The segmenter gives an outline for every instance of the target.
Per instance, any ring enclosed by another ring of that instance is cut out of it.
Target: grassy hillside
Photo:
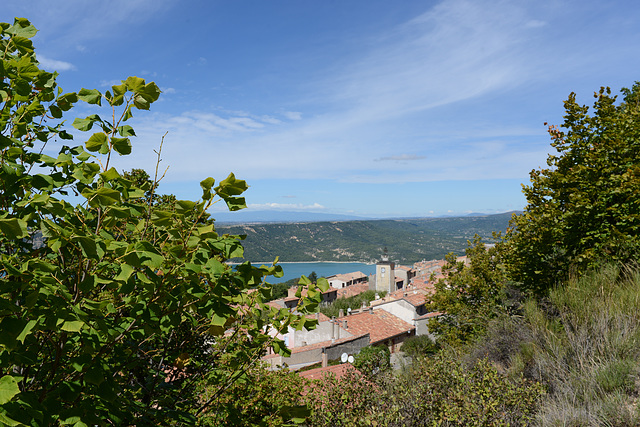
[[[506,230],[511,213],[504,214],[468,217],[435,218],[331,222],[230,225],[217,225],[218,233],[245,234],[245,258],[254,261],[263,261],[273,259],[277,254],[283,262],[334,261],[353,261],[370,262],[378,260],[383,247],[388,248],[391,259],[403,263],[410,263],[426,259],[440,259],[450,252],[463,254],[469,240],[478,234],[487,240],[491,239],[492,232]]]
[[[471,354],[482,360],[487,357],[512,378],[523,376],[543,384],[548,392],[538,408],[537,424],[545,426],[640,426],[640,406],[638,402],[640,387],[640,272],[637,268],[624,269],[614,266],[605,266],[596,271],[559,286],[543,301],[528,301],[524,306],[523,315],[494,321],[486,337],[480,340]]]

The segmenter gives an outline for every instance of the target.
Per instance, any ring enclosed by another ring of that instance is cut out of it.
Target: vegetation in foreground
[[[414,363],[399,373],[390,372],[378,351],[368,350],[362,355],[364,378],[351,373],[340,379],[308,383],[288,371],[266,372],[256,363],[268,348],[286,355],[284,343],[267,332],[314,326],[314,321],[264,305],[273,292],[265,277],[280,274],[279,266],[257,268],[246,262],[232,269],[223,261],[243,255],[240,236],[218,234],[205,211],[216,200],[223,200],[231,210],[243,208],[246,183],[232,175],[216,185],[212,177],[201,181],[202,198],[196,202],[155,197],[161,173],[148,180],[110,168],[110,156],[131,154],[134,129],[126,123],[136,111],[146,110],[161,95],[156,85],[132,76],[103,93],[93,89],[64,94],[57,86],[55,74],[40,69],[30,40],[37,30],[24,18],[12,24],[0,24],[2,63],[0,70],[0,246],[0,423],[8,425],[280,425],[288,423],[324,426],[357,425],[534,425],[617,426],[640,425],[640,361],[640,268],[633,263],[640,253],[640,83],[624,90],[620,103],[605,87],[595,94],[594,113],[576,103],[573,93],[565,103],[564,131],[552,126],[548,129],[557,153],[548,159],[549,168],[531,172],[531,185],[524,190],[528,205],[497,244],[488,250],[478,238],[469,245],[470,265],[459,264],[451,257],[430,308],[445,313],[430,324],[439,335],[437,353],[421,357],[414,347]],[[71,140],[61,118],[81,100],[99,111],[103,102],[109,113],[74,119],[74,128],[92,133],[82,145],[60,147],[55,158],[46,144]],[[304,276],[299,283],[313,288],[300,307],[301,312],[316,311],[327,280],[318,279],[318,287]],[[72,206],[62,196],[77,193],[84,203]],[[34,242],[39,231],[45,240]]]

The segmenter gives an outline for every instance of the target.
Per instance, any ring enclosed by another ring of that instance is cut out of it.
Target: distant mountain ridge
[[[503,214],[476,216],[428,218],[371,220],[274,223],[217,224],[216,228],[219,233],[246,235],[244,258],[253,261],[267,261],[279,256],[281,262],[354,261],[370,263],[378,260],[383,248],[387,247],[392,260],[402,263],[411,263],[422,260],[441,259],[450,252],[462,255],[466,249],[468,240],[472,240],[476,233],[488,242],[493,241],[492,232],[505,232],[513,212]]]
[[[341,221],[368,221],[372,220],[409,219],[442,218],[459,217],[490,216],[491,214],[476,212],[465,214],[453,214],[441,215],[430,217],[411,216],[405,217],[388,217],[384,218],[328,213],[313,212],[261,210],[255,211],[248,209],[232,212],[218,212],[212,213],[212,217],[215,219],[217,224],[234,224],[277,223],[306,222]]]
[[[215,218],[218,224],[275,223],[304,222],[339,221],[368,220],[372,218],[361,217],[352,215],[335,214],[312,212],[280,211],[254,211],[246,209],[233,212],[218,212],[212,213],[212,217]]]

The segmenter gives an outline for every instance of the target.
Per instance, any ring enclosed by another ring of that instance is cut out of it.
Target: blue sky
[[[67,92],[92,87],[103,91],[131,74],[155,81],[164,92],[150,111],[137,113],[132,124],[137,132],[133,155],[117,159],[120,168],[143,167],[152,173],[161,136],[167,131],[160,167],[170,166],[159,190],[187,199],[200,196],[199,181],[210,175],[219,181],[232,172],[249,183],[247,201],[251,210],[292,210],[380,217],[502,212],[525,207],[521,189],[532,169],[543,166],[550,149],[545,123],[562,124],[562,101],[574,90],[580,102],[591,104],[593,92],[606,84],[616,91],[640,79],[640,3],[628,1],[498,1],[470,0],[420,1],[356,0],[288,1],[240,0],[236,1],[118,0],[108,2],[3,0],[1,21],[12,22],[14,16],[28,17],[40,31],[34,40],[43,67],[61,72],[59,82]],[[83,105],[73,112],[80,117],[88,113]]]

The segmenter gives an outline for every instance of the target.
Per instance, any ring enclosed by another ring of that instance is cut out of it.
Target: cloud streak
[[[426,159],[426,156],[415,155],[405,154],[401,154],[403,155],[398,155],[383,157],[374,160],[379,161],[398,161],[396,162],[405,161],[411,161],[422,160]]]
[[[76,66],[68,62],[51,59],[42,55],[38,55],[38,60],[43,68],[50,71],[74,71],[77,69]]]
[[[261,204],[248,204],[248,209],[259,210],[265,210],[288,211],[317,211],[326,210],[325,206],[318,203],[314,203],[310,205],[296,204],[269,203],[268,203]]]

